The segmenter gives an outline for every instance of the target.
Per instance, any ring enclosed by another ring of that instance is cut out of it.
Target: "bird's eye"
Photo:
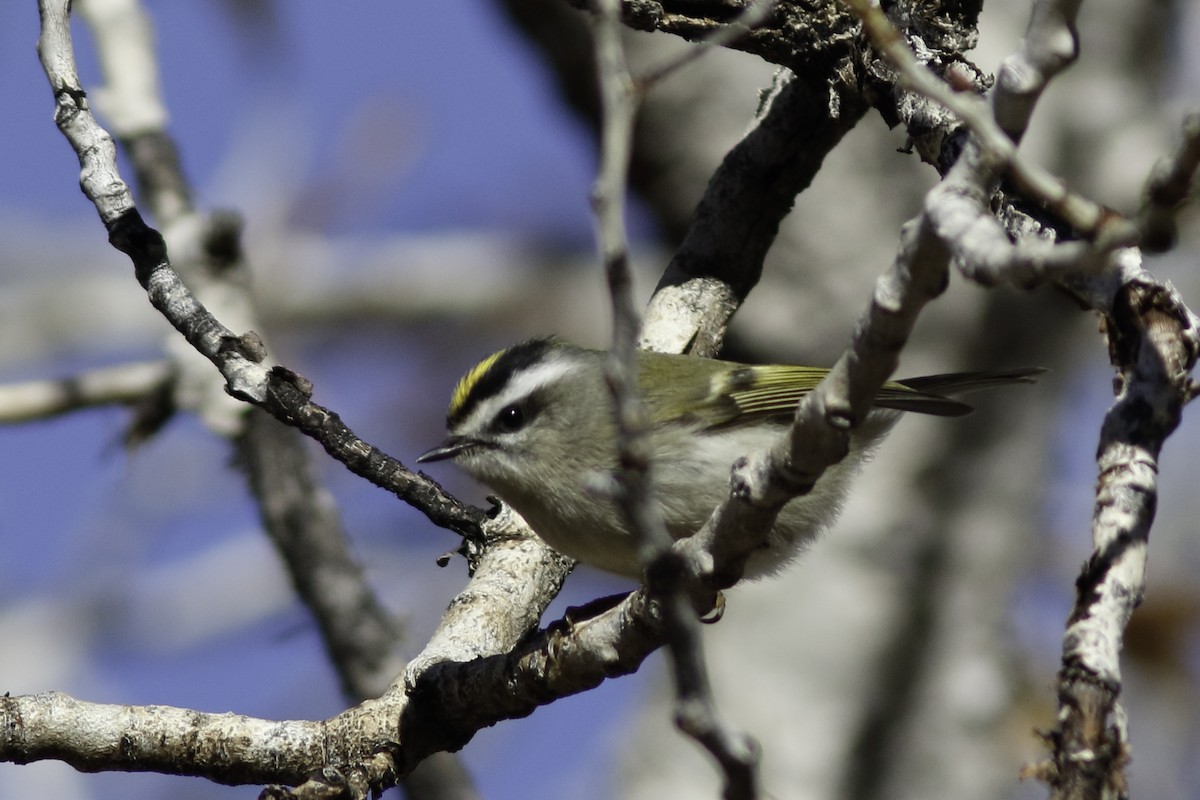
[[[526,423],[526,416],[525,412],[521,406],[517,404],[510,404],[502,409],[497,415],[496,420],[496,424],[503,430],[510,432],[514,432],[521,429]]]

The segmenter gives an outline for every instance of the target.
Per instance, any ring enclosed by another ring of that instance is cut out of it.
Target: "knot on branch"
[[[115,248],[129,257],[133,263],[137,279],[144,288],[148,288],[151,275],[157,270],[168,265],[167,248],[161,233],[146,224],[136,208],[130,208],[107,224],[109,242]]]
[[[272,388],[277,392],[281,389],[292,390],[287,393],[298,392],[305,401],[310,400],[315,387],[311,381],[298,373],[284,367],[277,365],[271,368],[270,373]]]
[[[1171,285],[1137,279],[1124,284],[1118,291],[1104,320],[1104,328],[1108,338],[1111,363],[1120,371],[1126,383],[1135,375],[1141,380],[1169,384],[1176,399],[1181,403],[1196,393],[1190,374],[1200,356],[1200,340],[1191,316]]]
[[[1063,721],[1055,730],[1040,733],[1041,737],[1052,750],[1053,759],[1025,769],[1022,773],[1040,778],[1061,796],[1127,797],[1124,769],[1131,761],[1120,712],[1115,703],[1119,687],[1093,673],[1078,662],[1067,662],[1059,676],[1059,700]]]
[[[259,796],[259,800],[365,800],[371,787],[362,769],[344,770],[334,766],[325,766],[306,782],[296,787],[288,787],[276,784],[265,787]]]
[[[57,106],[56,115],[56,123],[58,115],[72,116],[79,111],[88,110],[87,92],[80,87],[63,85],[54,93]]]
[[[260,363],[267,357],[267,348],[260,335],[253,331],[249,331],[239,336],[228,335],[222,337],[218,349],[218,355],[239,355],[254,363]],[[311,393],[311,383],[308,389]]]

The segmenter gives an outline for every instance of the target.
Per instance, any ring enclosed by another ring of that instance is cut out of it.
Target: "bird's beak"
[[[450,436],[439,445],[427,451],[416,458],[417,463],[426,463],[454,458],[464,452],[475,446],[477,442],[468,438],[459,436]]]

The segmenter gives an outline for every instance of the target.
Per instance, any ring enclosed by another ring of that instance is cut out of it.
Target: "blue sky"
[[[573,119],[560,111],[536,60],[489,3],[355,3],[351,14],[313,1],[288,3],[272,38],[265,40],[232,25],[219,3],[148,2],[156,23],[165,96],[187,170],[204,203],[236,202],[237,198],[209,196],[222,167],[251,123],[274,129],[280,139],[305,142],[288,179],[316,183],[354,159],[367,159],[366,168],[392,179],[371,205],[359,202],[352,217],[322,220],[341,229],[421,230],[486,226],[556,235],[590,236],[585,192],[591,179],[589,139]],[[0,140],[6,144],[2,201],[6,210],[55,216],[90,213],[83,198],[61,189],[74,184],[74,161],[61,138],[52,134],[51,99],[34,52],[38,21],[32,4],[9,4],[1,11],[0,66],[7,112],[0,124]],[[85,82],[94,85],[96,71],[88,37],[76,20],[75,38]],[[514,202],[513,185],[529,187]]]

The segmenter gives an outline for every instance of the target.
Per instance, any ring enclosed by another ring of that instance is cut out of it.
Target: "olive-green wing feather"
[[[684,421],[706,428],[752,423],[769,419],[784,421],[793,415],[800,400],[824,378],[829,370],[815,367],[770,365],[754,366],[674,355],[640,353],[642,387],[656,421]],[[1043,369],[1019,369],[1006,371],[959,373],[906,379],[885,384],[876,396],[875,405],[881,408],[947,416],[970,413],[971,407],[946,395],[1013,383],[1030,383]]]
[[[786,417],[793,414],[800,400],[824,378],[829,370],[809,367],[763,366],[734,370],[723,379],[726,384],[715,396],[727,396],[737,408],[737,414],[727,419],[726,424],[735,424],[775,417]],[[1031,383],[1041,369],[1020,369],[1007,371],[959,373],[914,378],[886,383],[875,397],[875,407],[944,416],[957,416],[969,413],[973,409],[970,405],[944,396],[1013,383]]]

